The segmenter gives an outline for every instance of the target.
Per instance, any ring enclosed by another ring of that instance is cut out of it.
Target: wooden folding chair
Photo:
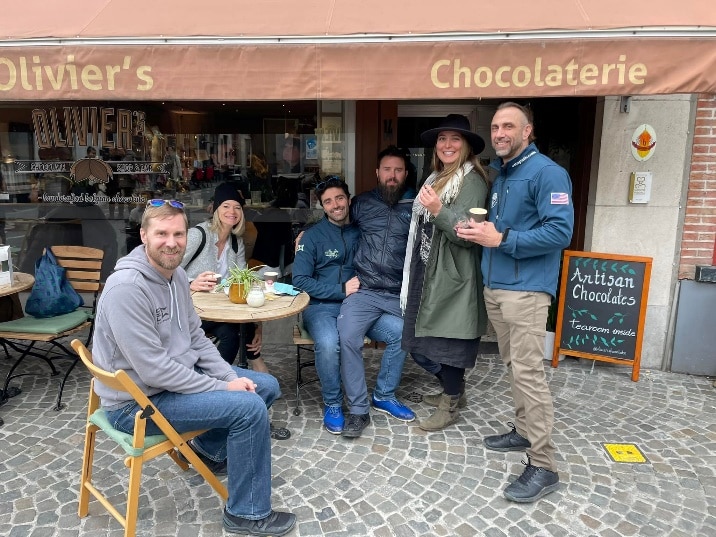
[[[50,247],[59,265],[65,268],[67,279],[78,293],[89,293],[92,297],[91,302],[68,314],[47,318],[37,318],[29,316],[0,324],[0,342],[9,358],[8,346],[20,355],[8,373],[3,386],[3,393],[7,394],[10,381],[16,377],[12,374],[28,355],[42,359],[50,368],[54,377],[60,373],[52,362],[56,359],[73,359],[60,384],[55,409],[59,411],[62,407],[61,401],[64,385],[78,360],[74,353],[62,343],[63,339],[85,329],[90,328],[85,342],[91,341],[97,297],[102,286],[100,272],[104,253],[101,249],[79,246],[63,246],[59,245]],[[51,348],[43,350],[36,347],[36,343],[49,343]]]
[[[187,441],[206,431],[200,430],[179,434],[124,370],[109,373],[94,365],[91,353],[81,341],[75,339],[70,344],[93,377],[90,385],[83,460],[80,483],[78,514],[81,519],[88,515],[90,496],[94,496],[125,529],[124,537],[134,537],[136,528],[142,471],[142,464],[166,453],[185,471],[189,466],[179,458],[177,450],[190,462],[225,502],[229,498],[226,488],[189,446]],[[121,446],[127,455],[124,461],[129,471],[125,514],[120,513],[107,497],[92,484],[92,473],[96,436],[100,429]],[[94,384],[97,380],[108,388],[127,393],[142,407],[135,415],[134,435],[127,434],[113,428],[100,405],[99,397],[94,390]],[[163,434],[146,436],[146,420],[150,418]]]

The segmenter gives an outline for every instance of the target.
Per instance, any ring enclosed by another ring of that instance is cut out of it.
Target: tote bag
[[[35,265],[35,282],[26,303],[25,312],[35,317],[46,318],[64,314],[71,312],[83,305],[83,299],[75,290],[66,278],[65,269],[58,264],[50,247],[46,247],[45,252],[37,261]]]

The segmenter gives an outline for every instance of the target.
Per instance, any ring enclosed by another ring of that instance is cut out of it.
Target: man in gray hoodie
[[[113,274],[108,278],[98,304],[92,353],[96,364],[107,371],[125,370],[178,432],[209,428],[189,444],[216,474],[228,473],[228,497],[223,519],[225,529],[230,532],[257,535],[283,535],[293,528],[296,518],[294,514],[271,510],[271,452],[268,408],[280,394],[278,383],[271,375],[235,368],[226,363],[201,329],[201,322],[192,305],[187,276],[180,266],[186,246],[187,220],[182,203],[172,200],[150,200],[143,215],[140,233],[143,244],[118,261]],[[118,429],[131,434],[138,405],[125,394],[96,383],[95,389],[111,422]],[[160,434],[159,429],[149,419],[146,434]]]

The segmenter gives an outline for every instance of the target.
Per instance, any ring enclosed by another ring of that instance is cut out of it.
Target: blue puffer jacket
[[[557,287],[561,251],[569,245],[572,237],[574,218],[571,181],[566,170],[539,152],[534,144],[530,144],[520,155],[503,165],[500,159],[493,161],[490,166],[500,172],[492,187],[488,217],[499,232],[511,228],[505,241],[497,247],[483,249],[482,270],[485,285],[490,288],[520,291],[540,291],[555,296]]]
[[[362,288],[373,290],[383,290],[399,295],[401,289],[403,265],[405,256],[415,190],[409,189],[398,203],[393,206],[386,205],[377,189],[361,194],[351,201],[351,221],[360,228],[361,236],[355,259],[355,266]]]
[[[292,279],[294,286],[307,292],[311,298],[311,303],[342,301],[346,297],[344,283],[355,275],[354,258],[359,238],[359,229],[351,223],[341,226],[333,224],[325,217],[307,230],[302,237],[295,256],[292,272]]]

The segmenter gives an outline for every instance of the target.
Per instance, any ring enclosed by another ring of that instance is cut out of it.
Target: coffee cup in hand
[[[467,219],[476,222],[474,223],[479,223],[485,221],[487,214],[487,210],[483,208],[470,208],[468,211]]]
[[[265,291],[268,292],[274,292],[274,285],[278,277],[278,273],[274,271],[268,271],[264,273]]]

